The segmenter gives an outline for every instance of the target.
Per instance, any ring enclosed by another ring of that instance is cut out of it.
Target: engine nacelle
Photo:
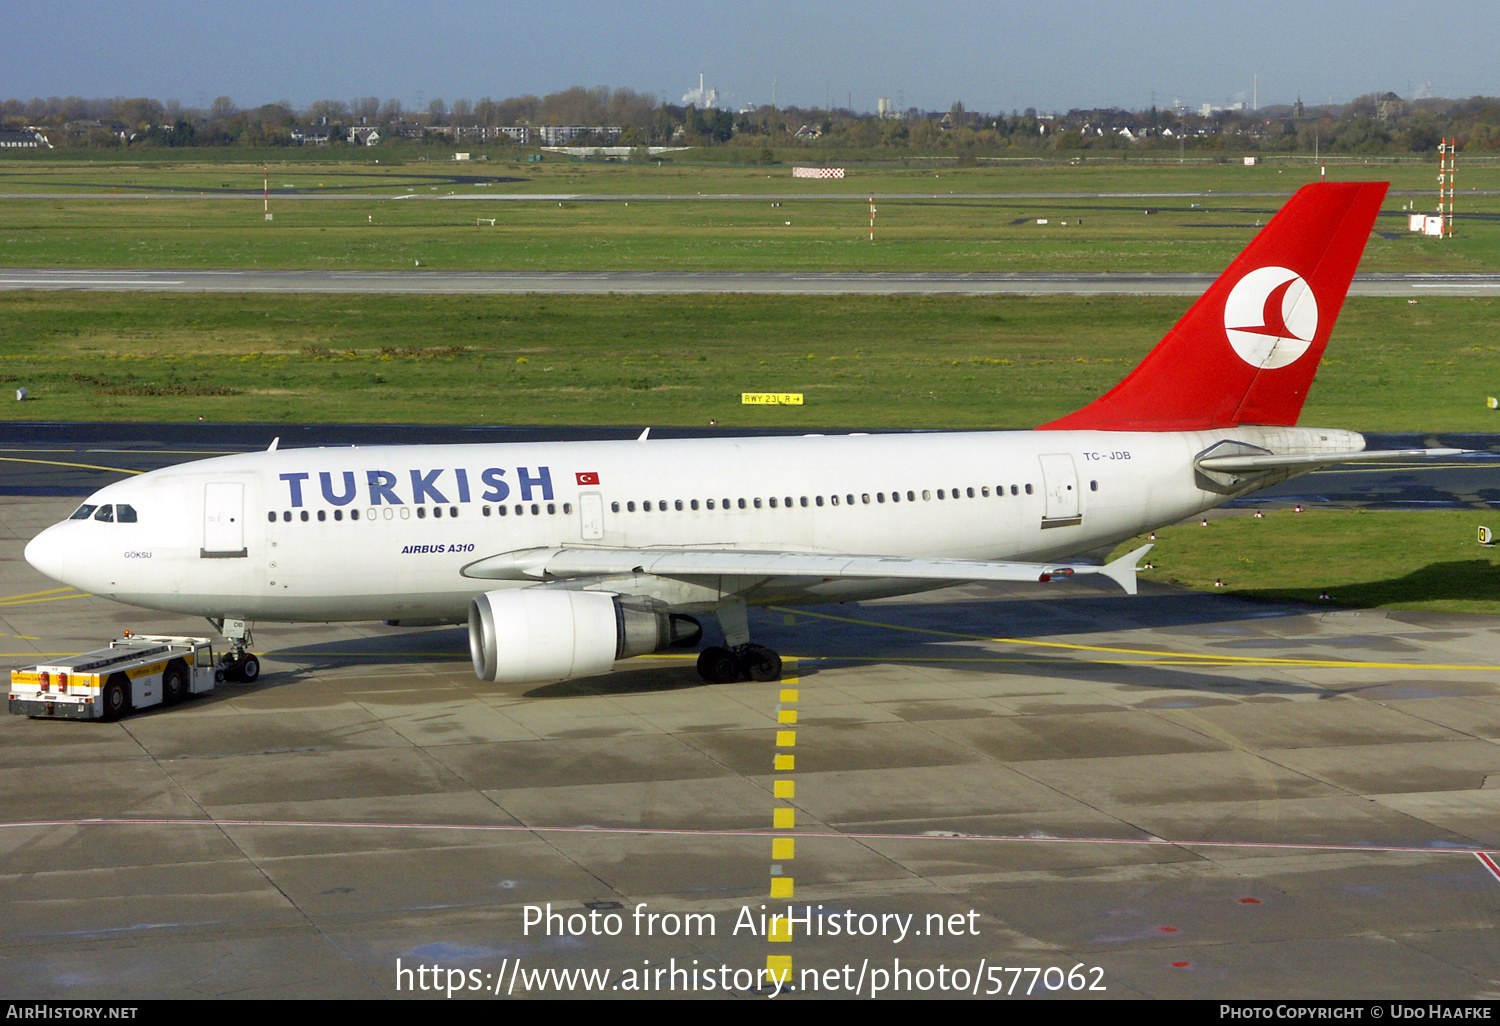
[[[624,605],[618,596],[600,592],[524,588],[489,592],[471,599],[469,614],[469,638],[475,672],[479,678],[501,683],[519,683],[556,681],[607,673],[616,659],[657,651],[670,645],[695,644],[701,635],[701,626],[691,617]]]

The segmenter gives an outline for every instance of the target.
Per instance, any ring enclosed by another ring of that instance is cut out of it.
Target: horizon
[[[145,11],[61,1],[18,11],[10,28],[11,60],[0,72],[0,95],[16,99],[146,97],[204,110],[222,95],[244,110],[287,100],[298,111],[320,100],[397,99],[409,110],[425,111],[430,101],[548,95],[585,83],[613,82],[674,106],[691,101],[702,79],[722,110],[768,105],[873,113],[883,97],[899,110],[947,111],[956,101],[976,112],[1202,107],[1344,104],[1370,93],[1458,99],[1500,93],[1488,42],[1500,20],[1493,5],[1460,0],[1437,26],[1432,12],[1381,0],[1360,5],[1358,18],[1279,0],[1230,16],[1178,0],[1126,17],[1100,0],[1078,0],[1043,11],[976,9],[954,0],[923,5],[919,14],[886,0],[860,6],[751,0],[732,11],[714,12],[677,0],[648,0],[633,8],[521,4],[500,14],[475,0],[437,0],[398,23],[344,0],[309,6],[274,0],[254,6],[166,0]]]

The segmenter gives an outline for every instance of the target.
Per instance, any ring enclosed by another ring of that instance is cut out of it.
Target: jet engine
[[[693,645],[701,638],[701,626],[693,617],[625,605],[618,596],[600,592],[527,588],[489,592],[472,598],[469,609],[469,638],[474,667],[478,678],[501,683],[557,681],[607,673],[616,659],[653,652],[667,647]]]

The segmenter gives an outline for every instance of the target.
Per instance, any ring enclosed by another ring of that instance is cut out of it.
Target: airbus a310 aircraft
[[[956,582],[1045,580],[1099,572],[1133,594],[1139,549],[1103,567],[1067,561],[1335,461],[1422,453],[1368,453],[1356,432],[1294,427],[1387,187],[1385,183],[1317,184],[1301,189],[1126,379],[1092,405],[1032,431],[617,441],[272,450],[203,460],[110,484],[28,544],[24,557],[47,576],[123,603],[208,617],[230,642],[224,668],[228,679],[256,679],[249,622],[384,620],[404,624],[467,623],[475,673],[494,682],[549,682],[608,672],[617,659],[699,641],[702,614],[716,615],[727,643],[701,652],[698,669],[709,682],[779,678],[780,656],[750,639],[747,605],[839,602],[936,589]]]

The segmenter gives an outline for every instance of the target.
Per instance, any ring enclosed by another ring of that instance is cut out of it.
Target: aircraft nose
[[[68,547],[57,525],[43,531],[27,544],[24,551],[24,557],[29,564],[47,576],[60,581],[65,581],[67,565]]]

